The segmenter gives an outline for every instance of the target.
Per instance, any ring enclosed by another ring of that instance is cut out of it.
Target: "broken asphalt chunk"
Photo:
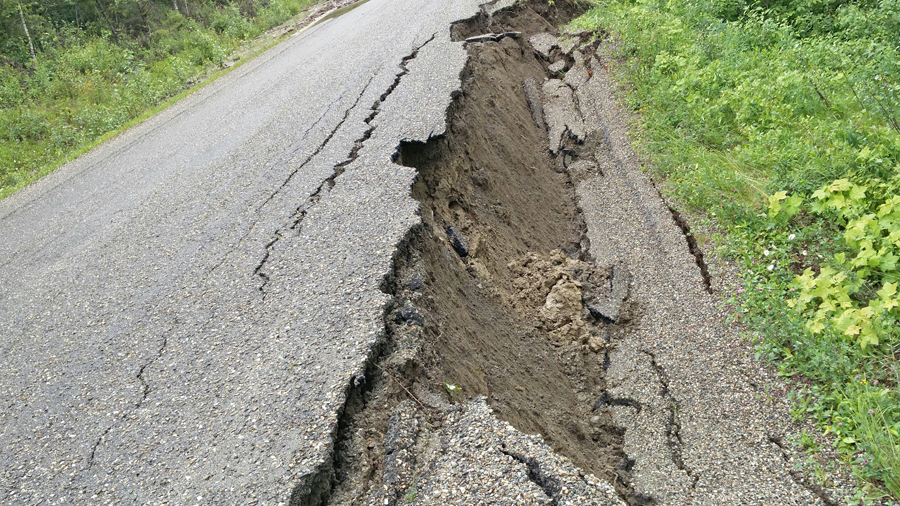
[[[451,245],[460,257],[466,257],[469,253],[467,241],[465,239],[457,229],[451,225],[447,225],[446,228],[446,233]]]
[[[622,265],[610,266],[610,274],[609,285],[605,287],[600,293],[587,303],[586,306],[592,317],[605,323],[616,323],[619,319],[621,312],[621,306],[628,297],[632,278],[630,272]]]

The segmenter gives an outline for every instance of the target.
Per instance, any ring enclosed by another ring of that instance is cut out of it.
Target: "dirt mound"
[[[592,264],[576,258],[567,257],[563,251],[558,249],[545,256],[532,253],[517,261],[511,262],[509,266],[515,277],[512,284],[515,289],[512,304],[521,315],[528,319],[537,318],[554,343],[583,345],[594,352],[603,351],[609,341],[609,334],[603,323],[597,321],[591,314],[587,304],[597,287],[608,285],[609,270],[595,268]]]

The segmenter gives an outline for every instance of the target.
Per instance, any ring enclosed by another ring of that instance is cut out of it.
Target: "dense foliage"
[[[619,40],[617,72],[630,86],[626,103],[640,113],[640,142],[665,188],[685,204],[706,215],[723,234],[717,241],[722,253],[740,262],[744,284],[731,298],[738,307],[735,315],[760,336],[759,352],[777,363],[783,375],[798,377],[795,415],[816,420],[835,442],[857,474],[870,482],[862,493],[871,499],[881,490],[900,498],[900,333],[897,286],[900,245],[900,0],[597,0],[597,6],[574,23],[583,27],[608,29]]]
[[[0,0],[0,198],[56,167],[63,160],[192,85],[203,69],[220,67],[227,55],[243,42],[290,18],[313,0],[39,0]]]

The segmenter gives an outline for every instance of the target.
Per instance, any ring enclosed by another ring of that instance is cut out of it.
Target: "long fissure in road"
[[[549,447],[588,473],[615,485],[617,496],[634,504],[643,502],[630,488],[630,463],[623,451],[623,429],[615,424],[607,408],[627,400],[611,399],[606,392],[605,372],[615,340],[637,316],[628,301],[630,278],[626,268],[593,260],[568,167],[578,165],[583,151],[590,152],[599,139],[586,140],[577,127],[567,125],[558,100],[545,109],[540,93],[565,84],[555,78],[575,63],[571,52],[549,47],[543,57],[527,39],[552,30],[575,15],[575,9],[564,2],[562,10],[532,1],[488,16],[487,12],[452,27],[454,40],[466,42],[470,60],[462,74],[462,91],[449,109],[446,134],[423,143],[402,143],[395,162],[418,169],[418,179],[411,193],[421,205],[422,221],[396,254],[394,270],[382,289],[394,298],[385,318],[387,341],[370,363],[366,381],[350,392],[341,424],[331,472],[321,474],[321,482],[293,500],[299,504],[394,504],[405,498],[412,502],[425,485],[444,481],[434,477],[434,450],[449,429],[455,404],[482,396],[498,418],[525,434],[540,434]],[[507,448],[506,455],[528,466],[531,483],[552,498],[561,488],[536,459]],[[597,44],[574,38],[588,48]],[[558,60],[562,68],[549,68]]]

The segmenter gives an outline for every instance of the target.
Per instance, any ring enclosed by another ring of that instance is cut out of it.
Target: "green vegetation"
[[[706,216],[722,234],[716,242],[720,252],[742,266],[743,287],[732,295],[736,316],[759,336],[758,353],[776,363],[782,375],[798,378],[794,415],[815,420],[833,440],[856,474],[868,482],[860,493],[870,499],[886,493],[900,499],[900,331],[897,288],[900,250],[900,1],[890,0],[596,0],[596,7],[574,22],[578,27],[607,30],[617,41],[613,72],[628,85],[627,105],[640,113],[639,146],[652,161],[656,177],[681,203]]]
[[[226,57],[241,44],[290,19],[316,0],[40,0],[0,0],[0,199],[50,171],[113,132],[192,86],[202,73],[224,66]]]

